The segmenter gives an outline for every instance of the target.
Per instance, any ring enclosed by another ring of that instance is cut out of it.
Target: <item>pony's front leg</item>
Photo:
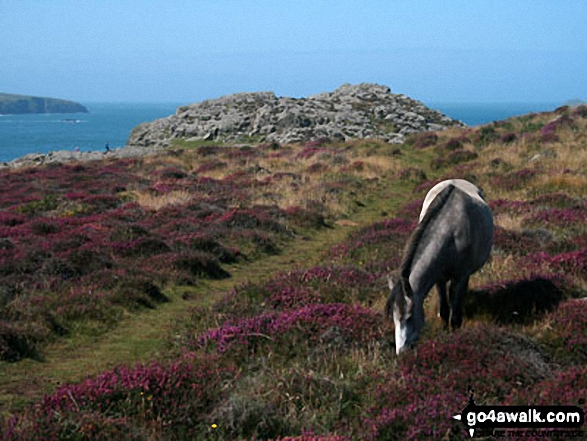
[[[439,314],[443,322],[444,329],[448,328],[449,319],[450,315],[450,309],[448,300],[447,295],[446,285],[446,281],[441,281],[436,284],[439,300]]]
[[[469,275],[458,278],[450,281],[449,295],[452,313],[451,316],[451,326],[453,330],[460,328],[462,321],[462,312],[463,298],[467,291],[469,279]]]

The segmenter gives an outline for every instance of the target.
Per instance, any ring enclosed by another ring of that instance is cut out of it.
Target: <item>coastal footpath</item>
[[[158,145],[165,147],[172,146],[176,140],[195,141],[201,140],[228,143],[276,142],[282,144],[304,142],[326,138],[342,140],[377,138],[392,143],[402,143],[408,134],[426,131],[436,131],[463,124],[402,94],[393,94],[389,87],[377,84],[363,83],[356,85],[345,84],[334,91],[322,93],[304,98],[278,97],[272,92],[239,93],[178,108],[175,115],[137,126],[131,134],[127,144],[146,147]]]
[[[80,104],[75,102],[60,99],[9,94],[0,93],[0,114],[28,114],[51,113],[88,113],[87,108]]]

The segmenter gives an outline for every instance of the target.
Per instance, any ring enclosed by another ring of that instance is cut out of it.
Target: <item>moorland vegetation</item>
[[[475,388],[477,404],[553,404],[584,405],[587,388],[587,199],[587,107],[563,107],[552,113],[532,114],[473,128],[458,128],[412,135],[404,144],[394,145],[375,140],[339,141],[323,140],[287,145],[222,146],[184,141],[154,157],[0,171],[0,330],[2,439],[233,439],[316,440],[465,439],[464,426],[451,418],[467,404],[468,385]],[[418,347],[398,358],[394,352],[393,325],[383,317],[387,273],[397,267],[427,191],[440,180],[458,177],[482,186],[496,223],[492,260],[471,280],[464,325],[458,332],[445,332],[436,317],[436,295],[430,294],[424,306],[429,319]],[[141,321],[157,324],[159,346],[144,351],[150,358],[126,356],[133,341],[129,335],[122,355],[99,349],[121,330],[131,333]],[[102,359],[93,369],[71,374],[71,367],[98,353]],[[167,308],[176,308],[166,320],[150,322]]]

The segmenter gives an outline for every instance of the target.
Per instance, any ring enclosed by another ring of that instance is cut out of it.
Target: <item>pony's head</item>
[[[388,298],[385,309],[385,316],[390,319],[393,319],[395,326],[395,338],[396,352],[398,355],[417,340],[419,332],[414,322],[414,309],[413,294],[408,277],[402,276],[398,282],[394,282],[389,274],[387,278],[391,292]]]

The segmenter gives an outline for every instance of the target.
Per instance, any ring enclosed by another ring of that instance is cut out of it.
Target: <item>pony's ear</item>
[[[400,282],[402,286],[402,290],[407,298],[409,299],[413,299],[413,292],[410,285],[409,278],[405,277],[402,277],[400,281]]]
[[[386,278],[387,278],[388,285],[391,291],[393,288],[395,284],[393,280],[393,278],[391,274],[387,274]]]

